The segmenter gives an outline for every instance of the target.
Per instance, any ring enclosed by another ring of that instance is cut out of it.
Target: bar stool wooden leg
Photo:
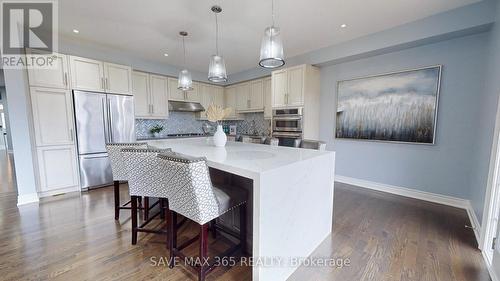
[[[131,205],[132,233],[132,245],[136,245],[137,243],[137,228],[138,224],[137,220],[137,206],[138,200],[137,196],[131,196]]]
[[[247,212],[246,207],[247,209],[246,203],[239,206],[240,220],[240,237],[241,251],[243,256],[247,254]]]
[[[216,239],[217,237],[217,230],[216,228],[217,224],[216,219],[215,219],[210,222],[210,228],[213,239]]]
[[[176,225],[176,217],[174,212],[169,209],[166,209],[167,213],[168,233],[168,245],[170,255],[169,258],[169,268],[173,268],[175,264],[175,253],[177,245],[177,238],[176,234],[177,230]]]
[[[160,219],[164,220],[165,218],[165,212],[164,207],[165,209],[165,203],[163,198],[158,198],[159,202],[160,212]]]
[[[143,212],[144,212],[143,215],[144,221],[147,221],[149,218],[149,197],[144,197]]]
[[[205,224],[200,226],[200,232],[199,259],[201,264],[200,265],[198,271],[198,280],[200,281],[204,281],[206,276],[207,271],[206,273],[207,266],[205,263],[206,258],[208,258],[208,228],[209,224],[205,222]]]
[[[113,182],[114,188],[114,198],[115,216],[115,220],[119,220],[120,204],[119,186],[119,181],[115,181]]]

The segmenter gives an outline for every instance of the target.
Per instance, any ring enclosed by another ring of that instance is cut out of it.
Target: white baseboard
[[[380,191],[402,196],[426,201],[445,205],[460,208],[466,210],[472,225],[477,242],[479,242],[480,224],[469,200],[455,197],[422,191],[408,188],[385,184],[364,180],[348,177],[337,175],[335,177],[335,181],[363,188]]]
[[[74,187],[63,188],[54,190],[46,191],[42,191],[38,192],[39,197],[41,198],[46,197],[63,194],[66,193],[76,192],[80,192],[81,191],[79,187],[78,186],[74,186]]]
[[[30,194],[18,195],[17,206],[19,206],[34,203],[38,203],[39,201],[38,194],[36,193],[32,193]]]

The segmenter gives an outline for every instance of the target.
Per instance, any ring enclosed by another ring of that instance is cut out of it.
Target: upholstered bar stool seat
[[[248,198],[246,190],[232,186],[223,186],[217,185],[219,186],[213,186],[213,190],[218,202],[218,207],[219,211],[218,216],[220,216],[229,211],[235,208],[240,206],[241,204],[245,204]]]
[[[121,149],[129,147],[132,148],[148,148],[147,143],[143,142],[139,142],[135,143],[107,143],[106,147],[110,162],[112,171],[114,187],[114,198],[115,220],[119,219],[120,210],[125,209],[132,209],[128,206],[131,202],[129,201],[122,205],[120,203],[120,196],[119,187],[120,181],[128,181],[128,176],[126,171],[125,164],[122,158]],[[145,198],[145,204],[146,209],[144,214],[146,218],[148,215],[149,203],[149,199]]]
[[[204,157],[196,158],[173,152],[158,154],[159,166],[165,173],[164,181],[165,187],[168,191],[169,209],[168,223],[170,256],[170,260],[174,260],[177,255],[185,259],[187,257],[180,251],[199,239],[199,260],[205,260],[208,256],[208,235],[209,223],[229,211],[238,207],[240,211],[240,232],[238,236],[240,243],[235,245],[222,255],[226,257],[240,249],[246,249],[246,209],[247,191],[239,187],[226,185],[213,186],[210,177],[208,166]],[[175,212],[197,223],[200,228],[200,236],[190,239],[177,247],[177,236],[176,217]],[[197,271],[199,280],[204,280],[206,275],[217,266],[213,263],[208,265],[204,263],[201,265],[192,267]],[[223,228],[216,229],[225,232]],[[233,232],[226,233],[234,236]],[[171,262],[170,267],[174,267]]]
[[[160,153],[170,152],[170,149],[146,148],[123,148],[121,152],[129,182],[129,192],[131,196],[132,214],[132,244],[136,245],[138,232],[157,233],[167,233],[162,230],[153,230],[144,227],[153,220],[156,216],[160,215],[166,210],[168,210],[168,192],[163,184],[165,173],[159,168],[157,155]],[[160,205],[160,211],[144,221],[140,226],[138,226],[137,211],[137,202],[140,197],[154,197],[159,199]]]

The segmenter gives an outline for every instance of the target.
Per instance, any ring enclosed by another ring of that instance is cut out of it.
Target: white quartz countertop
[[[211,144],[211,138],[202,137],[200,138],[178,139],[150,140],[146,142],[149,144],[159,148],[171,148],[173,151],[197,157],[206,157],[209,166],[242,176],[250,178],[258,177],[261,173],[286,166],[300,161],[335,153],[330,151],[319,151],[308,149],[304,149],[256,144],[236,142],[228,141],[225,147],[216,147]]]

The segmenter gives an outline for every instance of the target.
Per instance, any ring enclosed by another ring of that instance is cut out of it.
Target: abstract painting
[[[427,144],[434,144],[441,73],[441,65],[429,67],[343,81],[339,81],[337,90],[338,96],[336,120],[336,138],[347,139],[400,142]]]

